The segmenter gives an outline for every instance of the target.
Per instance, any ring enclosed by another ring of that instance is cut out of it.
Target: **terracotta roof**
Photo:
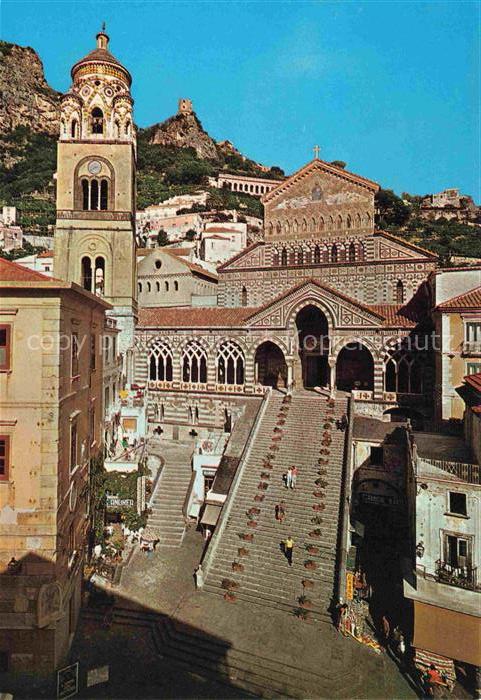
[[[152,248],[137,248],[136,251],[136,255],[139,256],[145,256],[152,253],[156,249]]]
[[[36,256],[39,258],[52,258],[53,256],[54,255],[52,251],[47,250],[41,252]]]
[[[140,308],[138,326],[142,327],[165,328],[213,328],[242,327],[245,322],[257,309],[246,307],[210,307],[202,308],[180,307],[175,308],[169,307],[152,307],[150,308]]]
[[[481,285],[479,287],[450,299],[437,306],[436,308],[445,312],[455,312],[465,310],[477,310],[481,311]]]
[[[185,256],[190,254],[193,249],[194,248],[183,247],[185,248],[169,248],[168,251],[172,254],[179,256]]]
[[[207,235],[203,236],[204,241],[205,240],[208,240],[213,239],[226,241],[227,240],[224,236],[216,235],[218,234],[215,234],[211,235]]]
[[[38,284],[43,283],[42,286],[59,287],[59,286],[70,287],[68,283],[45,275],[39,272],[27,268],[19,264],[0,258],[0,286],[9,286],[4,283],[27,283]]]
[[[204,230],[206,233],[217,232],[239,233],[241,233],[242,232],[235,228],[230,228],[227,226],[214,226],[210,227],[210,226]]]
[[[354,182],[375,192],[379,191],[379,185],[373,181],[336,166],[317,158],[315,158],[285,180],[281,182],[269,192],[262,197],[262,202],[267,202],[274,198],[280,193],[284,191],[289,187],[291,182],[295,181],[298,177],[304,175],[310,170],[320,169],[331,174],[336,175],[352,182]]]
[[[384,318],[384,325],[388,327],[414,327],[418,324],[422,317],[422,314],[410,310],[407,306],[400,305],[377,304],[379,305],[370,305],[369,308],[380,315]]]
[[[188,260],[183,259],[182,257],[172,252],[168,249],[165,249],[165,252],[174,257],[180,262],[186,266],[194,273],[211,279],[217,282],[218,278],[217,274],[210,271]]]
[[[405,246],[417,252],[419,252],[432,258],[437,259],[438,257],[435,253],[410,242],[400,237],[384,231],[374,231],[374,236],[381,236],[396,242],[400,243]]]
[[[469,385],[469,387],[473,389],[481,394],[481,372],[473,374],[464,377],[465,383]]]
[[[57,279],[43,274],[2,258],[0,258],[0,288],[6,289],[11,288],[44,289],[42,288],[72,290],[103,306],[107,309],[113,308],[109,303],[100,297],[93,294],[75,283]]]

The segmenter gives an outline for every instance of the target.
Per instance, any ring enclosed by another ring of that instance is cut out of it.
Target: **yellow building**
[[[458,391],[463,385],[464,376],[481,372],[481,265],[468,268],[449,269],[436,272],[432,277],[434,304],[433,318],[434,324],[434,343],[436,374],[435,401],[435,417],[439,424],[453,419],[462,420],[464,411],[464,403]]]
[[[137,309],[136,292],[135,215],[135,199],[136,141],[132,115],[131,75],[108,50],[109,37],[102,31],[97,36],[97,48],[75,64],[71,72],[73,85],[61,100],[61,130],[58,146],[57,179],[57,216],[55,242],[54,275],[61,279],[76,282],[89,291],[104,297],[113,307],[111,314],[117,320],[120,331],[119,344],[120,352],[125,353],[132,345]]]
[[[106,311],[111,308],[106,302],[75,284],[51,278],[8,261],[0,259],[0,491],[0,658],[2,670],[48,672],[64,662],[75,630],[80,604],[82,568],[89,521],[89,464],[103,449],[103,365],[102,342]]]

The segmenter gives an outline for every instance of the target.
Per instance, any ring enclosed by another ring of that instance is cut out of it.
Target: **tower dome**
[[[109,74],[125,81],[130,88],[132,81],[130,73],[113,55],[109,50],[109,36],[107,35],[103,26],[102,30],[96,35],[97,47],[89,53],[72,67],[71,74],[74,83],[78,78],[98,74]]]

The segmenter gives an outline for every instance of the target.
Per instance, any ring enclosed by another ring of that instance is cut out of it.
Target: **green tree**
[[[196,239],[197,233],[194,229],[190,229],[186,232],[185,237],[185,239],[189,241],[192,241]]]
[[[166,245],[170,242],[167,234],[165,230],[161,229],[158,231],[157,238],[157,246],[162,247]]]
[[[378,223],[380,228],[401,227],[406,224],[410,217],[410,208],[391,190],[380,189],[376,194],[375,200],[376,206],[379,211],[379,218]]]

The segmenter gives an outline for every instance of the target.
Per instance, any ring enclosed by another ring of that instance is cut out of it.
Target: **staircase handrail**
[[[254,439],[257,435],[260,424],[264,416],[270,396],[272,392],[272,388],[270,386],[263,396],[262,402],[256,417],[252,428],[241,455],[238,467],[225,502],[224,502],[215,531],[210,540],[209,545],[204,552],[201,562],[205,578],[207,577],[213,558],[218,546],[221,536],[225,529],[236,495],[242,474],[249,458]]]
[[[338,602],[345,602],[346,590],[346,575],[348,551],[348,541],[350,509],[350,488],[352,477],[352,451],[351,447],[352,443],[354,416],[354,399],[351,393],[348,400],[348,423],[345,440],[345,449],[344,466],[342,471],[343,475],[343,479],[341,487],[341,500],[342,508],[340,522],[339,547],[339,557],[337,589],[337,594]]]

